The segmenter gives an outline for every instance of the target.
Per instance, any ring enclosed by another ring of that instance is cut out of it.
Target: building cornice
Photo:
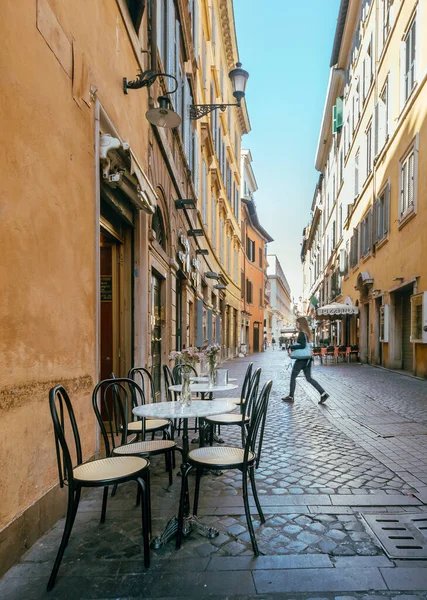
[[[239,62],[239,58],[235,26],[233,4],[232,0],[219,0],[218,5],[221,24],[221,31],[227,62],[228,70],[230,71],[235,68],[236,63]],[[248,112],[247,109],[245,99],[243,99],[240,107],[236,109],[238,114],[238,118],[242,135],[248,133],[251,129]]]

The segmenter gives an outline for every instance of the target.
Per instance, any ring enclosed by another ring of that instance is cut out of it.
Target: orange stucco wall
[[[122,91],[122,77],[135,78],[137,64],[118,5],[112,0],[89,2],[85,0],[26,0],[22,2],[3,0],[2,5],[0,67],[0,113],[2,181],[0,203],[0,222],[3,256],[0,268],[1,293],[0,314],[0,473],[0,530],[46,493],[57,481],[53,434],[48,405],[48,391],[53,384],[65,382],[74,404],[86,458],[95,452],[95,423],[91,406],[91,390],[97,378],[96,349],[96,231],[98,227],[95,200],[95,105],[73,100],[73,79],[64,62],[74,43],[74,64],[88,68],[83,93],[88,100],[90,84],[98,88],[97,96],[123,139],[129,141],[142,166],[146,168],[148,127],[144,118],[147,101],[147,93],[132,92],[126,97]],[[57,20],[56,33],[63,31],[64,55],[58,56],[58,48],[52,49],[38,29],[37,5],[41,11],[52,11]]]

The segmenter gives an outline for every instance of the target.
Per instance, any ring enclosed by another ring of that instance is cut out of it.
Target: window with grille
[[[409,152],[401,163],[400,168],[400,205],[399,209],[400,219],[408,213],[414,210],[414,188],[415,166],[415,149],[413,146]]]
[[[409,29],[404,41],[404,97],[405,103],[408,98],[415,84],[415,73],[416,51],[416,20],[414,19]]]

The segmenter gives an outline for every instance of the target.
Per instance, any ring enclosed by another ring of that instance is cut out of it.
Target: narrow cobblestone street
[[[267,521],[262,527],[254,514],[258,541],[262,556],[254,559],[243,510],[241,473],[232,471],[219,476],[208,474],[202,480],[199,514],[205,524],[215,526],[221,533],[211,541],[192,532],[177,552],[173,539],[164,548],[152,552],[152,565],[148,571],[143,568],[139,518],[140,512],[135,507],[135,489],[131,486],[122,486],[109,501],[105,526],[99,524],[101,492],[92,492],[83,499],[55,588],[50,594],[45,594],[45,586],[63,530],[62,520],[29,550],[20,563],[11,569],[0,582],[0,598],[14,600],[82,598],[231,598],[237,600],[253,598],[399,598],[404,599],[427,598],[427,560],[389,559],[378,540],[369,529],[362,515],[379,514],[422,514],[427,497],[427,382],[359,363],[315,366],[313,374],[331,395],[325,405],[318,405],[318,394],[302,377],[298,378],[294,405],[283,403],[280,399],[289,391],[290,362],[285,352],[268,349],[267,353],[227,362],[229,373],[241,382],[249,360],[262,367],[262,381],[273,380],[262,458],[257,474],[258,489]],[[159,532],[176,511],[180,480],[177,476],[169,489],[162,459],[152,459],[153,533]],[[220,433],[226,444],[238,444],[240,429],[223,427]]]

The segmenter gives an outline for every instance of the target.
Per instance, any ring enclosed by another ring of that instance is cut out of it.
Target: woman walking
[[[303,371],[306,379],[320,394],[319,404],[323,404],[329,396],[318,382],[311,377],[311,370],[312,358],[311,356],[307,358],[297,358],[294,363],[291,375],[290,388],[289,396],[282,398],[283,402],[293,403],[296,384],[296,378],[299,373]],[[296,326],[299,331],[297,342],[290,347],[290,351],[305,349],[311,340],[312,336],[306,317],[298,317],[296,320]]]

